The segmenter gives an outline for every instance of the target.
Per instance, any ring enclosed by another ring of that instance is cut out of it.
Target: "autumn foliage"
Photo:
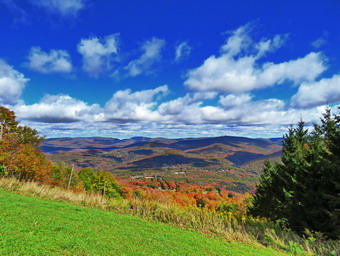
[[[0,122],[2,127],[1,131],[0,152],[0,173],[7,176],[15,177],[20,180],[32,180],[47,183],[51,183],[51,176],[53,165],[36,147],[44,139],[38,135],[37,131],[26,126],[19,126],[15,116],[14,112],[4,107],[0,107]]]
[[[54,163],[48,160],[44,154],[37,148],[44,138],[38,135],[37,131],[27,126],[20,126],[16,119],[15,113],[4,107],[0,107],[0,122],[2,125],[2,134],[0,144],[0,176],[14,177],[20,180],[29,181],[36,181],[50,185],[74,190],[75,191],[87,191],[91,193],[97,193],[109,197],[122,197],[128,200],[145,200],[159,202],[176,205],[183,207],[194,207],[221,212],[236,212],[241,214],[245,213],[246,205],[249,201],[250,194],[240,194],[223,189],[213,185],[205,186],[193,184],[181,183],[156,178],[150,179],[146,179],[115,178],[111,172],[99,170],[96,171],[90,168],[75,170],[74,167],[62,162]]]

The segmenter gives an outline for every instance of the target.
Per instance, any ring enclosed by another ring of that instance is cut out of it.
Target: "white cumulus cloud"
[[[237,95],[231,94],[230,94],[226,96],[220,96],[219,103],[222,106],[227,109],[233,107],[242,107],[242,104],[247,103],[251,101],[252,97],[251,95],[246,93],[246,94]]]
[[[108,36],[103,39],[99,39],[98,37],[94,37],[87,39],[82,39],[77,47],[78,51],[83,57],[83,70],[91,75],[95,77],[104,72],[110,70],[112,62],[118,53],[118,34],[114,34],[109,36]]]
[[[74,122],[82,120],[90,121],[94,119],[96,115],[99,111],[99,105],[89,105],[81,100],[75,99],[67,95],[47,95],[42,98],[40,102],[31,105],[19,104],[14,107],[15,111],[20,119],[24,119],[38,122],[51,123],[63,123]]]
[[[314,122],[318,120],[325,108],[324,106],[316,107],[309,109],[296,109],[288,106],[284,101],[277,99],[269,99],[254,101],[252,99],[252,95],[248,94],[231,94],[219,97],[218,105],[205,104],[208,98],[201,98],[195,97],[192,93],[185,96],[160,104],[157,111],[162,118],[161,122],[175,124],[190,124],[194,125],[201,124],[226,124],[240,126],[276,125],[277,126],[297,123],[302,115],[306,122]]]
[[[321,115],[325,110],[325,105],[308,108],[295,108],[283,101],[276,98],[254,101],[251,94],[232,94],[220,96],[217,104],[209,102],[219,95],[213,92],[190,93],[178,98],[164,102],[164,97],[169,91],[168,86],[164,85],[153,89],[136,91],[128,89],[116,91],[103,108],[96,104],[91,105],[81,100],[73,98],[67,95],[47,95],[40,102],[30,105],[25,105],[22,101],[11,107],[16,112],[19,119],[46,134],[53,137],[60,136],[95,136],[99,135],[103,136],[132,137],[137,133],[145,136],[176,136],[180,137],[197,136],[214,136],[224,134],[242,136],[280,136],[287,131],[287,127],[291,124],[297,123],[301,117],[308,123],[318,121]]]
[[[291,101],[294,106],[301,107],[310,107],[319,106],[325,104],[329,104],[336,103],[340,101],[340,75],[335,75],[330,78],[324,78],[318,81],[307,83],[302,83],[299,88],[297,93],[293,96]]]
[[[24,88],[29,79],[27,78],[21,73],[15,70],[12,66],[8,65],[5,61],[0,59],[0,104],[8,105],[12,105],[17,104]]]
[[[138,121],[157,121],[161,118],[155,109],[158,103],[159,98],[167,94],[168,92],[168,85],[164,85],[158,87],[154,89],[137,91],[133,93],[130,89],[117,91],[112,97],[105,105],[105,121],[115,121],[119,122]]]
[[[156,38],[152,38],[152,39],[145,42],[141,47],[143,54],[137,59],[130,61],[126,67],[125,68],[130,76],[136,76],[141,74],[145,72],[150,73],[152,73],[152,69],[155,63],[157,63],[161,58],[161,51],[165,45],[165,40],[160,39]]]
[[[236,30],[227,40],[226,44],[222,46],[220,56],[209,56],[200,67],[190,70],[187,75],[186,86],[193,90],[206,91],[215,91],[237,93],[245,92],[268,87],[288,81],[297,84],[304,81],[312,81],[322,73],[326,69],[323,55],[320,53],[311,52],[304,57],[280,63],[266,62],[260,65],[259,60],[269,52],[271,52],[282,46],[286,39],[286,35],[277,35],[272,39],[263,39],[258,42],[253,42],[249,34],[249,26],[246,25]]]
[[[63,50],[55,50],[53,49],[48,52],[44,52],[38,47],[32,47],[27,58],[28,62],[24,64],[32,70],[47,74],[50,73],[67,73],[71,72],[73,68],[70,57],[67,51]]]
[[[265,99],[267,100],[251,101],[246,101],[239,105],[235,104],[232,108],[229,104],[226,107],[221,104],[224,103],[220,101],[221,106],[205,106],[201,108],[203,123],[225,123],[239,125],[248,125],[252,127],[260,125],[290,125],[298,122],[301,117],[307,122],[314,122],[318,120],[321,114],[325,110],[325,106],[323,106],[307,109],[301,109],[289,108],[284,101],[277,99]]]
[[[158,110],[159,114],[163,117],[163,121],[170,123],[201,123],[205,121],[202,118],[202,114],[200,106],[202,105],[205,100],[209,100],[214,99],[217,95],[217,93],[211,92],[199,92],[197,93],[189,93],[182,97],[177,98],[163,103],[159,105]]]

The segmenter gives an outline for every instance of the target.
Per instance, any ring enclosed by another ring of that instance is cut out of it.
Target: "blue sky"
[[[340,102],[340,2],[315,0],[301,1],[254,1],[190,0],[154,1],[121,0],[115,1],[91,0],[0,0],[0,104],[15,111],[20,122],[36,129],[48,137],[101,136],[124,138],[136,136],[161,137],[191,137],[232,135],[254,137],[281,137],[290,125],[298,122],[301,117],[309,124],[318,120],[327,105],[335,109]]]

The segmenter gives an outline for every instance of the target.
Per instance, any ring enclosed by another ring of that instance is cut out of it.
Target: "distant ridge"
[[[222,136],[220,137],[187,138],[174,139],[160,138],[137,137],[133,137],[129,139],[121,139],[105,137],[74,137],[50,138],[45,140],[40,148],[44,152],[53,154],[58,152],[85,149],[107,149],[105,150],[127,147],[141,147],[145,146],[169,148],[184,150],[194,149],[211,145],[216,143],[238,147],[237,144],[244,143],[249,143],[261,147],[266,147],[274,143],[274,144],[281,145],[280,139],[276,138],[272,139],[253,139],[244,137],[226,136]]]
[[[160,177],[181,182],[185,181],[202,184],[217,184],[231,190],[244,192],[254,188],[254,184],[262,168],[265,159],[276,159],[280,156],[282,139],[275,138],[271,139],[259,139],[231,136],[221,136],[219,137],[187,138],[172,139],[162,138],[134,137],[127,139],[107,138],[103,137],[57,138],[46,139],[40,149],[52,160],[56,162],[61,161],[72,164],[77,168],[91,167],[97,170],[108,170],[119,176],[126,177]]]

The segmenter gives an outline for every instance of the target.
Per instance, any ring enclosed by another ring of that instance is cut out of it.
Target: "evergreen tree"
[[[339,229],[340,225],[339,221],[340,163],[340,140],[340,119],[339,115],[332,116],[331,111],[328,109],[321,120],[321,125],[314,124],[314,129],[310,134],[304,127],[304,122],[301,120],[296,128],[290,127],[288,134],[284,136],[282,158],[282,162],[273,166],[268,163],[266,163],[253,199],[253,204],[249,209],[249,213],[258,216],[266,217],[277,221],[286,222],[290,228],[302,234],[306,229],[321,232],[332,239],[340,236]]]
[[[325,152],[322,165],[323,171],[320,184],[323,202],[323,214],[325,217],[322,221],[322,227],[325,234],[332,237],[340,237],[340,117],[339,113],[336,115],[332,115],[331,110],[327,109],[321,120],[321,124],[320,129],[324,135],[324,142],[327,149]]]
[[[265,217],[269,218],[280,219],[278,208],[282,205],[284,197],[281,189],[280,183],[282,183],[282,180],[279,175],[277,166],[273,166],[271,162],[266,161],[263,173],[260,178],[260,182],[257,187],[257,191],[253,198],[253,204],[250,210],[253,215]],[[271,191],[271,194],[266,192]]]

